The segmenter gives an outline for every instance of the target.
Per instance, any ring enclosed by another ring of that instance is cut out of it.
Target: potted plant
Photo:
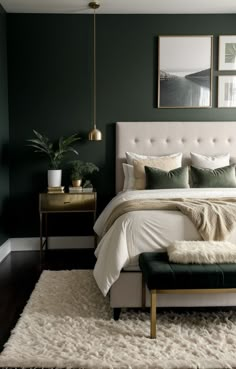
[[[56,143],[51,142],[47,136],[41,134],[35,130],[33,130],[34,134],[35,134],[35,138],[29,139],[26,141],[30,142],[29,146],[33,147],[35,152],[38,152],[44,154],[48,157],[49,162],[48,177],[48,187],[57,187],[61,186],[61,178],[62,174],[61,165],[65,155],[70,152],[74,153],[74,154],[78,155],[78,153],[72,146],[72,144],[80,139],[76,134],[72,135],[68,137],[60,137]]]
[[[94,172],[97,171],[99,171],[99,168],[94,164],[90,162],[86,162],[79,160],[75,160],[71,162],[71,174],[72,186],[74,187],[81,186],[82,182],[90,175]],[[88,185],[88,179],[86,182],[87,182]]]

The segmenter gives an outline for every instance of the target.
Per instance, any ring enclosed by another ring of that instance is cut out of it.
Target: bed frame
[[[208,155],[222,154],[230,152],[232,162],[236,162],[236,122],[233,121],[229,122],[198,122],[189,121],[185,122],[120,122],[116,123],[116,193],[122,190],[124,178],[122,164],[125,160],[125,152],[128,151],[149,155],[163,155],[178,152],[183,152],[183,164],[187,164],[190,160],[189,155],[191,151]],[[115,282],[110,291],[110,305],[118,316],[120,307],[141,307],[142,297],[142,279],[141,272],[136,270],[122,271],[119,279]],[[182,295],[162,295],[159,297],[158,306],[186,306],[236,306],[236,293],[232,294],[224,294],[207,296],[206,294]],[[149,294],[147,291],[146,301],[147,307],[149,304]]]

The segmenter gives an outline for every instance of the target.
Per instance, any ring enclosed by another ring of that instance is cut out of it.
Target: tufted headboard
[[[207,155],[216,154],[230,153],[232,161],[236,162],[236,121],[226,122],[195,122],[192,121],[188,122],[116,122],[116,192],[122,191],[124,178],[123,173],[122,163],[126,161],[124,152],[129,151],[147,155],[163,155],[178,152],[183,152],[183,164],[189,163],[189,153],[191,151]]]

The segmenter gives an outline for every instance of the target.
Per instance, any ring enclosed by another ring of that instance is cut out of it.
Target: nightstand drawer
[[[91,193],[71,194],[40,194],[40,199],[39,204],[40,208],[40,212],[48,212],[53,211],[51,212],[83,211],[96,211],[96,192]]]

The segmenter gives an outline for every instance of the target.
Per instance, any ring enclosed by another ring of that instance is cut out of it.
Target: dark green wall
[[[7,54],[6,31],[6,15],[3,9],[0,4],[0,245],[6,241],[8,237],[7,226],[7,211],[9,199],[9,180],[8,159],[9,137],[9,131],[8,108],[8,91],[7,68]]]
[[[97,15],[97,125],[103,132],[103,142],[91,142],[83,141],[77,146],[81,159],[95,162],[102,169],[96,179],[100,210],[114,194],[115,182],[115,121],[196,120],[235,120],[235,109],[216,109],[218,35],[227,34],[236,34],[236,15]],[[91,127],[92,107],[92,15],[30,15],[8,14],[9,93],[11,166],[10,175],[10,187],[12,202],[12,236],[30,236],[38,234],[38,192],[46,189],[46,162],[25,146],[25,140],[32,136],[32,128],[55,138],[77,132],[85,136]],[[213,91],[213,109],[157,109],[157,35],[214,35],[214,68]],[[69,179],[65,170],[64,175],[64,184],[69,184]],[[86,233],[86,227],[81,227],[81,234]],[[24,209],[25,215],[21,216]]]

